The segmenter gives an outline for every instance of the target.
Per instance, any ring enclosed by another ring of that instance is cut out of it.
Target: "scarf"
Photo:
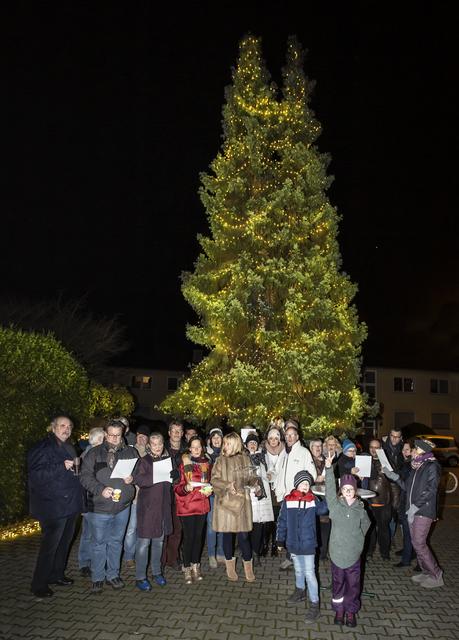
[[[209,469],[210,465],[207,459],[203,457],[195,458],[185,453],[182,457],[184,466],[184,473],[188,483],[192,483],[193,469],[197,470],[201,477],[201,482],[208,483],[209,473]]]
[[[317,473],[319,476],[323,474],[325,463],[325,459],[322,457],[313,457],[313,461],[316,468]]]
[[[107,444],[107,466],[111,469],[113,469],[115,465],[115,454],[123,448],[123,445],[116,446],[112,446]]]
[[[426,461],[434,459],[436,459],[431,451],[430,452],[426,452],[420,455],[416,455],[411,461],[411,466],[413,469],[417,469]]]
[[[306,493],[302,492],[297,489],[293,489],[288,496],[289,501],[294,499],[294,500],[310,502],[314,502],[315,498],[314,494],[310,490]]]
[[[268,441],[265,441],[264,445],[266,450],[267,451],[272,455],[278,455],[283,451],[284,447],[284,446],[283,442],[279,441],[278,445],[274,447],[271,446]]]

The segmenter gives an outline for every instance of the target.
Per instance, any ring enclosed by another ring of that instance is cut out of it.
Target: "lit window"
[[[131,388],[140,389],[151,389],[151,385],[152,379],[150,376],[132,376],[131,387]]]

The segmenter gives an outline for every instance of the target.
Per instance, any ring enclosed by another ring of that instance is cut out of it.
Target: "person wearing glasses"
[[[123,438],[123,423],[112,419],[104,428],[105,438],[102,444],[91,449],[84,458],[80,478],[81,483],[87,491],[87,517],[92,542],[91,551],[91,565],[92,593],[99,593],[103,590],[104,581],[115,589],[120,589],[125,586],[119,575],[122,547],[130,512],[129,507],[135,496],[135,488],[132,474],[122,478],[110,478],[118,461],[139,458],[136,449],[127,445]]]

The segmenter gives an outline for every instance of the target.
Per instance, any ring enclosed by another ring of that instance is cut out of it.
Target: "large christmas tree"
[[[309,106],[311,87],[303,72],[303,52],[294,38],[289,40],[281,93],[272,82],[262,59],[260,39],[248,35],[241,43],[237,67],[233,72],[233,85],[227,88],[223,116],[223,147],[210,167],[211,173],[202,176],[201,198],[209,219],[210,237],[199,237],[203,252],[196,263],[194,272],[183,275],[183,294],[199,316],[199,324],[187,328],[188,338],[210,350],[206,358],[192,369],[191,376],[162,405],[162,411],[196,421],[214,422],[226,416],[231,425],[253,424],[263,428],[277,415],[297,417],[307,434],[318,434],[350,430],[362,413],[364,403],[358,388],[361,345],[366,329],[358,320],[352,301],[357,289],[341,269],[341,260],[337,238],[339,216],[325,194],[331,181],[326,172],[328,160],[314,145],[321,129]]]

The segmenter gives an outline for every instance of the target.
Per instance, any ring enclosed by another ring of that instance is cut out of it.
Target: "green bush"
[[[26,493],[27,485],[26,455],[29,448],[44,437],[51,417],[60,412],[68,414],[76,421],[74,439],[89,426],[94,417],[101,419],[122,415],[129,416],[134,408],[134,399],[127,389],[117,386],[108,389],[97,383],[90,382],[84,369],[55,338],[0,326],[0,523],[12,522],[27,513]]]
[[[50,417],[57,412],[68,413],[77,420],[84,419],[87,412],[89,383],[85,371],[74,359],[53,337],[34,334],[0,327],[0,461],[0,522],[9,522],[21,517],[27,511],[26,496],[26,453],[31,446],[45,436]]]

